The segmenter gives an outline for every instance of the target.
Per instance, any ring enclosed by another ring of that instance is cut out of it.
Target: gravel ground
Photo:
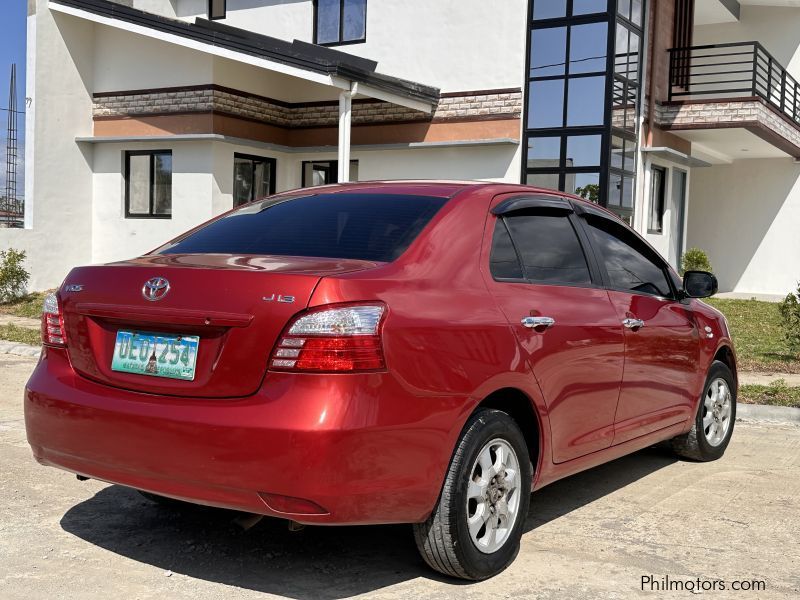
[[[703,593],[712,598],[798,598],[800,586],[800,426],[738,422],[732,443],[724,459],[708,465],[677,461],[667,449],[649,449],[550,486],[533,495],[521,551],[514,565],[496,578],[475,585],[442,579],[428,570],[417,555],[408,526],[311,528],[292,534],[281,521],[264,520],[245,533],[233,526],[234,513],[202,508],[171,510],[151,504],[130,489],[93,481],[79,482],[70,474],[35,464],[27,447],[21,412],[22,387],[36,359],[0,354],[0,544],[0,599],[110,598],[171,599],[263,598],[272,597],[331,600],[354,596],[384,599],[475,598],[566,598],[691,597],[690,592],[641,592],[641,578],[723,581],[727,589]],[[731,592],[734,580],[764,580],[766,591]]]

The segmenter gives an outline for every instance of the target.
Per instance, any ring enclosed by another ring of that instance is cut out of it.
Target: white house
[[[800,9],[791,1],[733,0],[354,0],[29,0],[27,155],[24,228],[0,230],[0,246],[27,250],[34,288],[56,287],[72,265],[119,260],[148,251],[175,235],[238,204],[268,193],[334,181],[407,178],[474,179],[522,182],[579,193],[609,207],[631,223],[675,265],[686,246],[707,250],[723,290],[754,294],[786,294],[800,277],[800,188],[796,189],[800,170],[800,94],[793,78],[800,70]]]

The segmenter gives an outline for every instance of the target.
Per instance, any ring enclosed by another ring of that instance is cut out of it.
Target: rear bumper
[[[466,403],[405,396],[401,387],[387,374],[328,376],[270,374],[260,392],[249,398],[213,400],[154,396],[104,386],[76,375],[63,351],[47,349],[25,388],[25,417],[28,440],[38,462],[90,477],[193,502],[321,524],[362,524],[419,522],[428,517],[437,499]],[[324,514],[283,513],[268,504],[266,493],[309,500],[323,508]]]

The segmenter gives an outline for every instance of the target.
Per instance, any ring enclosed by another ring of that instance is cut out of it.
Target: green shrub
[[[796,292],[788,294],[779,306],[785,338],[791,350],[796,353],[800,353],[800,283],[798,283],[798,288]]]
[[[681,274],[691,270],[712,272],[712,267],[706,253],[702,250],[698,248],[689,248],[684,254],[681,259]]]
[[[18,251],[10,247],[9,249],[0,251],[0,302],[9,302],[17,299],[23,296],[30,277],[29,273],[24,269],[23,264],[26,255],[24,251]]]

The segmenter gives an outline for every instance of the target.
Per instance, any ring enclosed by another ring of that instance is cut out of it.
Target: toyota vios
[[[735,419],[737,382],[734,351],[723,315],[696,299],[714,294],[717,280],[706,272],[687,272],[682,280],[646,242],[607,210],[573,197],[523,186],[442,182],[387,182],[334,186],[285,193],[235,209],[138,258],[107,265],[75,268],[43,306],[43,354],[24,392],[27,436],[37,461],[87,477],[129,486],[148,495],[246,511],[314,525],[411,523],[421,555],[434,570],[465,579],[489,578],[510,564],[518,550],[531,492],[558,479],[667,439],[683,457],[703,461],[719,458],[730,441]]]

